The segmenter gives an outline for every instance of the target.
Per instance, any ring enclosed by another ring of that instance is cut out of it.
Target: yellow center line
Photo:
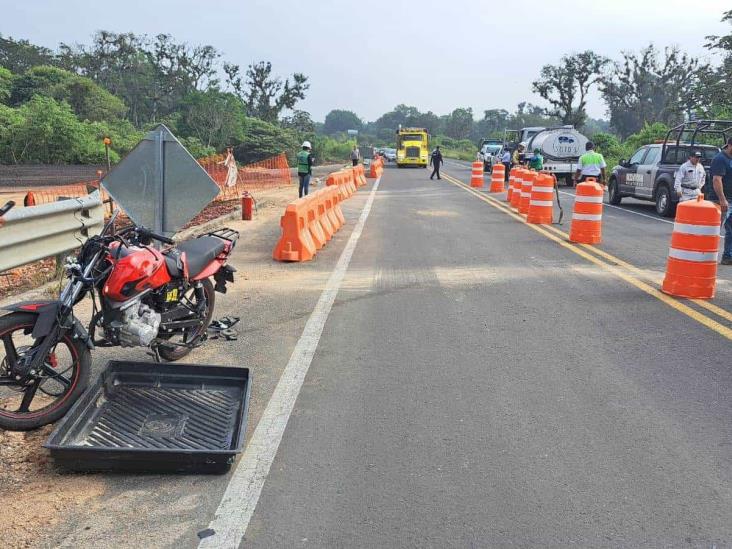
[[[606,259],[635,273],[638,277],[656,284],[661,285],[662,278],[652,276],[635,266],[590,244],[580,244],[578,245]],[[732,322],[732,313],[714,304],[702,299],[688,299],[695,304],[715,314],[729,322]],[[548,225],[543,225],[544,228],[568,239],[569,234],[555,227]],[[486,197],[504,209],[508,208],[505,204],[492,197]]]
[[[655,288],[638,278],[616,266],[605,262],[578,245],[563,240],[559,235],[568,236],[563,231],[544,225],[528,224],[521,215],[517,214],[493,197],[486,196],[446,173],[443,173],[443,177],[453,184],[476,196],[483,201],[519,221],[523,222],[528,227],[592,263],[616,276],[644,292],[728,339],[732,341],[732,330],[709,317]],[[631,265],[621,260],[617,260],[622,264]],[[607,254],[607,259],[614,256]],[[598,250],[592,246],[592,251]],[[611,260],[616,261],[617,257]]]

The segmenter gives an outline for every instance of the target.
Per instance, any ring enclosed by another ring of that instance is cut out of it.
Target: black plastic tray
[[[45,444],[57,464],[71,470],[220,473],[226,472],[243,447],[251,385],[249,369],[205,365],[110,361],[96,383],[88,389],[57,426]]]

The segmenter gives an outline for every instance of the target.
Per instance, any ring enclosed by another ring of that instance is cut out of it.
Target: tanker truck
[[[535,149],[539,149],[544,159],[544,170],[553,173],[559,182],[563,181],[571,187],[573,177],[578,165],[579,157],[585,152],[585,148],[588,138],[569,125],[555,127],[541,128],[534,127],[511,131],[507,131],[506,140],[510,148],[514,149],[517,143],[524,144],[524,153],[527,160]]]

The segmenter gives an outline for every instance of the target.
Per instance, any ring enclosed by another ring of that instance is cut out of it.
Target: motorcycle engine
[[[162,317],[146,304],[140,303],[138,307],[129,307],[122,312],[122,316],[119,322],[114,323],[118,331],[118,339],[121,346],[125,347],[144,346],[148,346],[157,336]]]

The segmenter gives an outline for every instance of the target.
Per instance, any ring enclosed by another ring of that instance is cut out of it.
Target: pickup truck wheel
[[[483,171],[485,172],[487,172],[491,171],[490,168],[490,164],[485,162],[484,161],[483,167]]]
[[[670,191],[667,185],[663,184],[658,189],[656,195],[656,211],[659,216],[666,217],[673,217],[675,210],[675,205],[672,201]]]
[[[611,179],[609,183],[608,190],[608,200],[609,204],[614,205],[618,205],[621,203],[622,197],[620,194],[618,186],[616,179]]]

